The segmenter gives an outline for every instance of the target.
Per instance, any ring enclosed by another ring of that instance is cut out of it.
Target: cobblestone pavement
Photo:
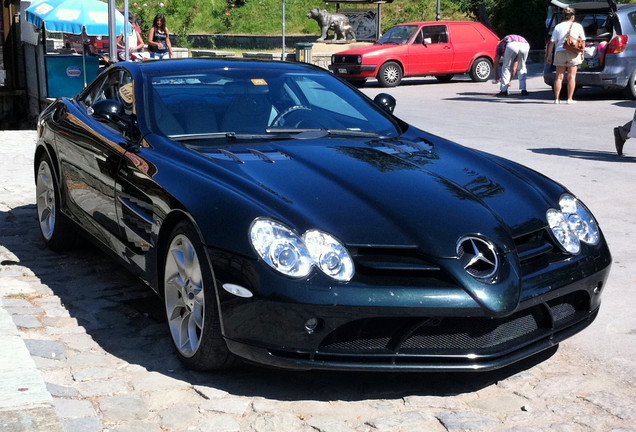
[[[69,253],[56,254],[45,248],[38,232],[31,165],[35,131],[0,131],[0,432],[185,431],[244,432],[417,432],[473,431],[636,432],[636,397],[633,362],[607,361],[567,341],[558,348],[511,367],[491,373],[467,374],[436,374],[285,372],[247,365],[217,373],[192,373],[181,367],[174,354],[160,304],[153,292],[92,246],[85,245]]]

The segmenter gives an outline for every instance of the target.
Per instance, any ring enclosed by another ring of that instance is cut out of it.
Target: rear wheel
[[[477,59],[473,64],[470,71],[470,75],[471,79],[475,82],[484,82],[488,80],[491,74],[492,70],[492,62],[487,58],[482,57]]]
[[[438,81],[443,82],[450,82],[454,76],[454,74],[448,74],[444,75],[436,75],[435,77]]]
[[[624,90],[624,93],[627,98],[632,99],[636,99],[636,70],[634,70],[630,76],[628,83]]]
[[[189,222],[183,221],[176,225],[170,235],[167,248],[164,252],[163,281],[166,314],[171,335],[179,357],[182,362],[187,368],[201,371],[217,369],[231,366],[235,359],[229,351],[221,334],[220,321],[215,292],[214,280],[197,232]]]
[[[77,234],[70,222],[61,212],[61,194],[57,180],[54,176],[50,159],[48,155],[44,154],[38,159],[36,179],[36,206],[40,232],[47,246],[54,251],[61,251],[70,249],[75,245]]]
[[[400,65],[395,62],[389,61],[381,66],[378,73],[377,78],[379,82],[382,87],[394,87],[400,84],[403,74]]]

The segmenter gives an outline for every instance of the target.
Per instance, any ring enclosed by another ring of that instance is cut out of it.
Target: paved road
[[[599,317],[590,328],[545,354],[497,372],[477,374],[447,374],[293,373],[248,366],[213,374],[192,373],[183,369],[174,357],[158,301],[149,290],[90,245],[60,256],[44,248],[38,234],[31,169],[35,131],[0,131],[0,432],[114,431],[325,432],[506,431],[569,431],[636,432],[636,389],[634,383],[636,359],[636,280],[632,267],[636,200],[630,186],[636,184],[636,141],[627,143],[624,158],[614,154],[612,127],[632,117],[634,103],[583,89],[577,105],[556,105],[538,75],[529,79],[530,97],[494,98],[497,88],[490,83],[474,84],[464,78],[442,85],[431,79],[411,80],[390,92],[398,98],[397,116],[447,138],[524,163],[564,183],[588,204],[600,221],[613,253],[614,264]],[[363,92],[372,96],[382,91],[371,83]],[[565,130],[561,122],[576,124]]]

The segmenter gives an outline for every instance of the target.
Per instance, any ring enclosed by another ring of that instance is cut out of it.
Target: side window
[[[107,99],[117,100],[123,104],[127,109],[132,109],[132,93],[122,94],[121,88],[124,87],[128,89],[132,88],[132,78],[128,72],[120,69],[111,72],[106,75],[101,76],[92,89],[81,101],[87,106],[91,106],[97,102]]]
[[[445,25],[433,25],[431,26],[426,26],[422,27],[422,33],[423,43],[439,44],[440,43],[448,43],[448,35],[447,30]]]
[[[101,76],[98,80],[94,85],[92,90],[82,99],[79,101],[84,103],[88,108],[97,102],[106,99],[104,92],[104,88],[106,81],[106,76]]]
[[[135,112],[134,95],[134,84],[131,76],[128,71],[121,69],[116,69],[100,76],[93,86],[91,90],[80,100],[86,107],[90,107],[96,103],[103,100],[114,100],[120,102],[123,107],[122,117],[124,120],[130,117]]]

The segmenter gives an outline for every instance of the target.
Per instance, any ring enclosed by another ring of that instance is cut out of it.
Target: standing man
[[[495,64],[495,81],[500,80],[500,91],[496,96],[508,96],[508,90],[511,80],[514,76],[516,68],[512,65],[517,65],[519,77],[519,86],[522,96],[528,95],[526,86],[527,72],[526,64],[529,52],[530,46],[527,40],[519,35],[511,34],[504,37],[497,46],[494,62]],[[501,78],[499,75],[499,62],[503,56],[503,64],[501,68]]]

